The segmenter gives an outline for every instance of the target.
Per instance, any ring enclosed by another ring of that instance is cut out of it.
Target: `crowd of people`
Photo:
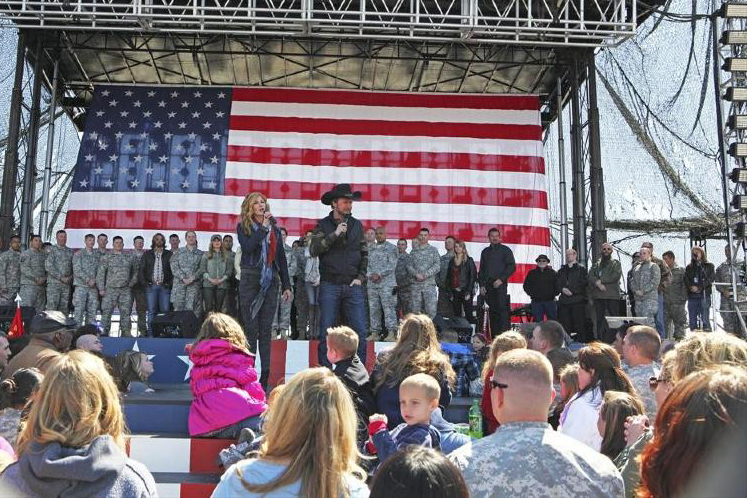
[[[747,434],[747,342],[728,333],[696,331],[663,349],[660,336],[652,327],[636,324],[618,332],[619,345],[591,342],[573,355],[567,348],[563,326],[555,320],[536,323],[530,335],[508,330],[492,339],[482,372],[485,383],[481,404],[485,425],[483,437],[464,433],[444,415],[455,389],[456,376],[432,320],[425,314],[407,314],[391,348],[379,353],[371,376],[358,358],[358,335],[348,326],[331,327],[326,333],[326,355],[331,366],[305,369],[269,392],[263,387],[242,327],[236,319],[222,313],[210,313],[187,352],[194,364],[190,381],[193,398],[189,413],[189,433],[194,437],[236,440],[219,454],[225,471],[213,492],[214,497],[297,496],[309,497],[422,496],[445,497],[510,496],[669,497],[691,494],[702,496],[735,496],[745,489],[743,441]],[[7,337],[0,336],[0,488],[1,496],[157,496],[154,478],[147,468],[127,457],[127,436],[121,398],[123,378],[117,362],[102,355],[89,327],[78,331],[75,322],[58,311],[37,313],[29,327],[30,343],[10,356]]]

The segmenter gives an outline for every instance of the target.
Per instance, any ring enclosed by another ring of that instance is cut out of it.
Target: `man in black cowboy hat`
[[[326,333],[328,328],[337,325],[339,308],[342,304],[346,322],[359,336],[358,356],[365,365],[367,326],[362,283],[366,277],[368,258],[362,223],[351,216],[353,201],[361,199],[361,192],[357,191],[353,192],[349,184],[338,184],[323,195],[321,200],[324,205],[329,205],[333,208],[328,216],[318,221],[313,233],[310,246],[310,255],[319,257],[320,286],[318,299],[320,315],[319,319],[320,341],[318,350],[319,364],[331,367],[327,357]]]
[[[536,259],[537,267],[529,271],[526,276],[523,286],[524,289],[531,299],[531,309],[533,318],[535,322],[540,322],[546,319],[551,320],[557,320],[557,304],[554,298],[561,292],[557,288],[557,279],[555,270],[549,266],[549,257],[541,253]]]

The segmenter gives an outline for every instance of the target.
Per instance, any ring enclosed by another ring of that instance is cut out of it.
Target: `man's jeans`
[[[322,281],[319,286],[318,300],[320,313],[319,324],[320,329],[318,355],[320,365],[332,367],[327,358],[327,350],[326,337],[328,328],[336,326],[338,322],[338,313],[341,306],[345,318],[344,323],[351,327],[357,334],[359,338],[358,355],[361,361],[365,365],[367,344],[366,339],[368,332],[367,328],[363,288],[361,285],[335,284]]]
[[[531,303],[531,310],[533,318],[535,322],[543,322],[546,316],[548,320],[557,320],[557,303],[555,300],[549,301],[533,301]]]
[[[663,293],[659,292],[658,295],[658,310],[655,319],[655,323],[656,329],[662,339],[666,339],[666,332],[664,324],[664,298]]]
[[[148,336],[153,336],[152,325],[153,318],[156,313],[164,313],[169,311],[170,295],[170,290],[162,285],[150,285],[146,287],[147,305],[147,330]]]

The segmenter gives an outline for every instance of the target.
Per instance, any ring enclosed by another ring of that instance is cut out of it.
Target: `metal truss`
[[[722,295],[722,299],[730,299],[740,327],[741,336],[747,335],[747,327],[741,306],[734,306],[734,297],[744,295],[740,290],[745,288],[746,257],[738,266],[736,252],[741,245],[743,256],[747,254],[747,235],[744,230],[747,225],[747,209],[734,209],[730,204],[734,196],[747,196],[747,184],[731,181],[728,177],[733,168],[746,168],[747,164],[744,156],[732,155],[729,151],[731,146],[747,143],[747,130],[735,120],[747,114],[747,101],[735,96],[727,100],[727,91],[747,91],[747,72],[739,70],[727,71],[727,60],[731,58],[742,59],[747,58],[747,44],[736,43],[732,44],[722,43],[721,36],[728,32],[747,31],[747,18],[721,18],[717,12],[711,19],[713,25],[714,77],[719,143],[719,152],[722,168],[722,181],[726,234],[733,256],[729,261],[731,268],[731,298]],[[741,225],[741,229],[734,230]]]
[[[637,3],[624,0],[131,0],[1,0],[0,13],[9,17],[20,28],[98,31],[121,31],[135,33],[228,34],[234,36],[273,36],[397,40],[458,41],[526,45],[601,47],[615,45],[634,35],[637,24]]]

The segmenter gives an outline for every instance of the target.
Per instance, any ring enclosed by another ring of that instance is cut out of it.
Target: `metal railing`
[[[637,14],[636,3],[623,0],[321,0],[72,0],[0,0],[0,14],[9,17],[17,27],[72,30],[190,33],[211,33],[244,36],[260,35],[289,36],[344,37],[348,38],[469,41],[494,43],[592,47],[615,45],[635,34]]]

